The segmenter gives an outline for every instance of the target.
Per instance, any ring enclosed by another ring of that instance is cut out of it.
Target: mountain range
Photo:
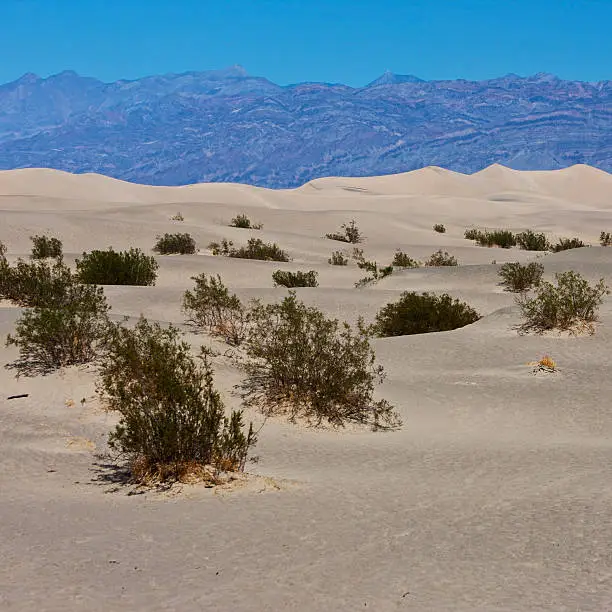
[[[309,83],[281,86],[261,77],[250,76],[241,66],[223,70],[162,75],[107,83],[68,71],[43,79],[31,73],[0,87],[0,169],[47,167],[78,173],[95,172],[133,182],[158,185],[180,185],[201,182],[238,182],[274,188],[294,187],[321,176],[360,176],[390,174],[434,165],[470,174],[496,162],[518,170],[558,169],[581,162],[612,172],[612,81],[588,82],[562,80],[544,72],[527,78],[512,74],[484,81],[453,80],[433,81],[387,72],[364,87],[356,88],[341,84]]]

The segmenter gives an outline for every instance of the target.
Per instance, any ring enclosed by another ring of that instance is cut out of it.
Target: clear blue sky
[[[108,81],[160,73],[221,68],[241,63],[250,74],[264,76],[280,84],[308,81],[342,82],[356,86],[365,84],[386,70],[404,74],[413,74],[428,79],[457,78],[484,79],[512,72],[525,75],[548,71],[566,79],[597,80],[612,79],[612,0],[157,0],[0,0],[0,82],[12,81],[28,71],[45,76],[67,69]]]

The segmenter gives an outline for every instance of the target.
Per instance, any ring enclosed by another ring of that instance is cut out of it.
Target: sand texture
[[[161,257],[156,287],[105,287],[114,317],[139,315],[183,325],[180,298],[196,273],[218,273],[241,298],[281,299],[287,290],[273,287],[273,270],[317,270],[320,287],[297,290],[301,299],[351,323],[360,315],[371,321],[377,310],[405,290],[447,292],[472,304],[484,317],[477,323],[456,331],[374,341],[377,354],[389,377],[376,393],[395,404],[405,423],[397,433],[374,433],[366,429],[316,430],[275,418],[265,423],[246,482],[229,490],[187,486],[166,492],[137,491],[120,483],[113,467],[99,457],[117,417],[103,411],[95,395],[95,367],[71,368],[42,377],[16,379],[12,370],[0,369],[0,611],[118,610],[330,611],[612,611],[612,297],[606,297],[594,336],[520,335],[512,328],[521,320],[512,296],[498,285],[496,262],[537,260],[534,252],[477,247],[462,234],[470,226],[545,231],[553,238],[576,235],[595,246],[540,256],[548,280],[557,272],[574,269],[592,281],[604,277],[612,285],[612,249],[598,246],[599,232],[612,230],[612,175],[582,165],[554,172],[517,172],[495,165],[471,177],[434,167],[390,177],[318,179],[295,190],[273,191],[240,185],[216,184],[169,188],[134,185],[104,177],[35,169],[0,172],[0,238],[8,247],[10,260],[29,255],[31,234],[47,233],[62,239],[67,263],[91,249],[140,247],[150,253],[157,233],[191,232],[201,250],[197,255]],[[372,286],[357,290],[353,284],[364,275],[352,262],[344,268],[326,263],[332,251],[348,246],[322,237],[354,218],[367,238],[361,246],[367,257],[387,264],[397,247],[422,260],[441,247],[459,259],[460,267],[400,271]],[[213,257],[205,248],[210,241],[226,237],[241,245],[252,235],[280,244],[294,260],[284,264]],[[216,384],[228,408],[240,405],[231,389],[242,375],[228,359],[215,359]],[[0,302],[0,337],[12,331],[21,309]],[[529,363],[549,353],[558,363],[559,373],[533,375]],[[238,212],[264,224],[262,232],[226,227]],[[1,340],[1,365],[17,357]],[[189,332],[187,338],[197,345],[210,340]],[[434,233],[433,223],[445,223],[446,234]],[[7,400],[7,395],[29,393],[28,398]],[[168,219],[180,210],[183,223]],[[259,414],[248,414],[259,425]]]

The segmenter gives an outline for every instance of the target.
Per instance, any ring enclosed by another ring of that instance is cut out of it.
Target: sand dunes
[[[15,379],[11,371],[0,370],[0,609],[5,610],[463,610],[612,610],[612,487],[612,413],[609,408],[612,299],[606,299],[594,337],[520,336],[511,328],[519,319],[511,295],[501,291],[493,261],[529,261],[536,255],[525,251],[479,248],[462,237],[470,225],[544,231],[554,237],[575,235],[596,246],[600,230],[612,231],[612,175],[582,165],[554,172],[516,172],[496,165],[470,177],[434,167],[388,177],[319,179],[295,190],[272,191],[240,185],[198,185],[176,188],[134,185],[95,175],[76,176],[51,170],[0,171],[0,238],[8,247],[11,260],[30,251],[29,235],[44,232],[61,238],[68,263],[90,248],[135,246],[150,251],[157,233],[177,231],[191,232],[202,250],[198,255],[162,257],[156,287],[106,287],[114,316],[144,316],[181,325],[180,298],[194,274],[218,272],[241,298],[279,299],[286,290],[272,286],[273,270],[317,270],[320,287],[297,291],[302,299],[341,319],[372,318],[377,310],[404,290],[445,291],[470,303],[485,316],[475,324],[453,332],[375,340],[377,355],[389,374],[379,393],[397,406],[405,424],[400,432],[310,430],[273,419],[262,429],[251,484],[230,493],[191,488],[170,495],[151,492],[136,496],[110,482],[111,471],[96,459],[114,419],[96,403],[92,369],[70,369],[46,377]],[[397,247],[422,260],[441,247],[459,258],[459,268],[406,270],[362,290],[353,285],[364,274],[354,266],[328,266],[331,251],[345,246],[321,237],[354,217],[365,235],[366,256],[388,263]],[[612,248],[593,247],[542,256],[546,278],[569,268],[612,285]],[[289,265],[212,257],[205,248],[209,241],[227,237],[242,245],[251,234],[279,243],[294,259]],[[216,361],[216,381],[228,406],[239,405],[231,389],[241,375],[228,360]],[[561,367],[555,376],[534,376],[527,364],[548,352]],[[265,225],[257,232],[226,227],[232,217],[243,212]],[[0,336],[11,332],[20,309],[0,304]],[[1,349],[3,365],[16,357],[13,349]],[[447,234],[434,233],[433,223],[445,223]],[[5,400],[16,393],[29,393],[25,399]],[[184,222],[169,220],[179,210]],[[192,343],[207,339],[189,334]]]

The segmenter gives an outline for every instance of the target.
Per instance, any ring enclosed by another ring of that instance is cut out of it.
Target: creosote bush
[[[109,444],[127,459],[133,479],[138,482],[186,480],[195,477],[218,483],[223,472],[243,471],[249,450],[257,442],[252,425],[245,431],[242,413],[236,410],[226,417],[222,401],[213,384],[213,371],[204,353],[199,362],[191,355],[190,346],[181,339],[178,329],[171,326],[166,328],[141,318],[133,329],[114,324],[109,334],[108,350],[102,362],[99,392],[111,409],[119,412],[120,422],[110,436]]]
[[[356,330],[333,319],[329,319],[318,309],[305,306],[292,291],[282,302],[270,305],[254,304],[251,312],[252,324],[245,346],[248,358],[245,364],[246,378],[239,386],[245,405],[257,408],[266,414],[288,414],[291,420],[301,416],[319,425],[324,421],[340,427],[348,422],[367,424],[376,429],[399,427],[401,420],[387,400],[373,400],[375,384],[384,380],[384,369],[375,364],[375,356],[370,344],[369,336],[360,322]]]
[[[348,258],[340,251],[333,251],[332,256],[328,259],[328,263],[331,265],[344,266],[348,265]]]
[[[409,335],[452,330],[463,327],[476,321],[480,318],[479,314],[467,304],[453,298],[447,294],[437,295],[429,293],[404,292],[397,302],[387,304],[378,313],[372,331],[377,335],[381,337]]]
[[[574,237],[575,238],[561,238],[558,243],[552,246],[551,249],[554,252],[559,252],[572,249],[579,248],[587,246],[583,241],[578,238]]]
[[[447,252],[440,249],[431,255],[429,259],[425,262],[425,266],[432,267],[457,266],[458,262],[456,258],[452,256]]]
[[[464,235],[465,239],[472,240],[476,240],[479,238],[482,233],[481,231],[475,228],[465,229]]]
[[[15,336],[8,335],[7,346],[16,345],[20,352],[19,358],[11,366],[23,374],[45,373],[66,366],[91,362],[97,358],[104,343],[108,327],[107,313],[109,309],[101,287],[90,285],[81,285],[71,282],[64,289],[61,298],[57,295],[46,305],[26,310],[17,322]]]
[[[317,287],[319,283],[317,279],[318,275],[316,271],[312,271],[304,272],[300,271],[294,272],[277,270],[272,275],[275,285],[289,288],[302,287]]]
[[[517,292],[524,292],[539,284],[542,278],[544,267],[542,264],[533,262],[523,265],[517,262],[503,264],[500,268],[499,275],[502,280],[502,284],[506,291]]]
[[[203,328],[213,335],[221,338],[230,345],[237,346],[243,341],[247,328],[248,316],[239,298],[235,294],[230,294],[229,290],[224,284],[220,276],[209,276],[202,274],[191,279],[195,281],[194,290],[185,292],[183,298],[183,310],[186,314],[190,323]]]
[[[593,331],[593,324],[597,319],[598,308],[603,301],[603,296],[609,293],[609,289],[605,284],[603,279],[593,286],[579,274],[573,271],[555,274],[556,286],[549,282],[542,282],[536,287],[535,295],[531,297],[525,294],[516,297],[516,301],[525,320],[519,329],[523,331],[530,331],[541,332],[552,329],[571,330],[577,327]]]
[[[612,245],[612,234],[609,232],[604,232],[602,231],[600,235],[600,244],[602,247],[606,247]]]
[[[259,230],[263,228],[263,225],[260,223],[253,224],[246,214],[240,214],[233,218],[230,224],[231,227],[247,229],[252,229]]]
[[[480,232],[475,240],[481,246],[491,247],[496,246],[502,248],[510,248],[516,245],[516,237],[510,230],[494,230],[492,231]]]
[[[158,264],[153,256],[147,256],[139,249],[132,248],[128,251],[117,252],[110,248],[106,251],[96,250],[83,254],[82,259],[76,259],[77,277],[81,283],[107,285],[124,285],[147,286],[154,285],[157,277]]]
[[[54,237],[50,237],[43,235],[37,235],[30,238],[33,244],[31,252],[31,258],[35,259],[58,258],[62,257],[62,244],[60,240]]]
[[[354,220],[353,220],[348,224],[342,224],[341,226],[342,232],[330,233],[326,234],[326,238],[343,242],[356,244],[362,242],[364,238],[361,233]]]
[[[526,230],[526,231],[516,234],[515,238],[518,245],[522,250],[537,251],[546,251],[550,250],[551,246],[544,233],[536,233],[531,230]]]
[[[220,243],[216,242],[211,242],[207,247],[212,251],[213,255],[221,255],[234,258],[251,259],[257,260],[286,262],[290,261],[289,255],[275,243],[265,243],[260,239],[250,238],[245,246],[239,248],[235,248],[232,241],[224,239]]]
[[[433,227],[434,231],[438,233],[445,233],[446,231],[446,229],[444,225],[442,224],[435,224]]]
[[[402,251],[403,250],[398,249],[395,253],[392,263],[393,266],[403,268],[417,268],[421,266],[420,262],[412,258],[407,254]]]
[[[355,248],[353,256],[357,262],[357,266],[361,269],[369,273],[369,275],[361,279],[355,283],[355,287],[359,288],[378,281],[392,274],[393,272],[393,265],[382,267],[378,266],[377,262],[365,260],[363,256],[363,251]]]
[[[158,236],[153,251],[163,255],[170,254],[194,254],[196,251],[196,246],[195,241],[191,235],[187,233],[180,233],[172,234],[166,233],[162,236]]]

